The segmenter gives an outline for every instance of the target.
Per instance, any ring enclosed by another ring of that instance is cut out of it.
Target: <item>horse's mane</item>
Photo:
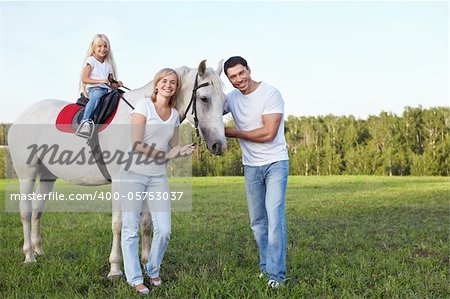
[[[213,84],[213,87],[217,93],[219,93],[223,92],[224,84],[220,78],[215,72],[212,68],[207,68],[206,72],[209,76]]]
[[[213,83],[212,85],[215,90],[215,92],[219,93],[223,92],[223,90],[225,86],[220,77],[215,73],[214,69],[210,68],[206,68],[206,74],[209,78],[207,79],[209,80]],[[177,73],[181,75],[186,74],[192,71],[196,71],[198,70],[194,68],[190,68],[186,66],[183,66],[176,69]]]

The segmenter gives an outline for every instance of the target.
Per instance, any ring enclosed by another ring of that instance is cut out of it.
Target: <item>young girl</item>
[[[139,293],[144,294],[149,292],[148,288],[143,284],[143,277],[138,254],[138,233],[140,217],[144,201],[137,199],[144,194],[160,194],[165,195],[169,194],[168,183],[166,172],[166,161],[181,156],[189,156],[196,149],[196,145],[190,144],[180,147],[178,141],[179,114],[175,108],[176,96],[180,86],[179,78],[174,70],[165,68],[157,73],[153,81],[153,93],[151,97],[140,100],[131,115],[132,143],[130,147],[134,155],[141,155],[154,159],[154,162],[145,164],[132,164],[128,170],[121,169],[119,191],[121,195],[122,219],[121,241],[124,265],[127,282]],[[171,231],[171,211],[170,200],[146,200],[144,203],[149,205],[153,226],[153,235],[150,254],[148,262],[145,266],[145,271],[150,278],[150,282],[154,287],[162,284],[159,276],[161,263],[169,242]]]
[[[116,69],[109,40],[104,34],[96,34],[90,44],[82,71],[80,83],[80,91],[90,99],[86,105],[81,123],[76,134],[82,137],[90,137],[94,125],[91,119],[101,97],[105,94],[111,91],[110,80],[114,78],[116,71]],[[116,88],[122,86],[122,82],[120,81],[116,84],[111,84],[112,87]]]

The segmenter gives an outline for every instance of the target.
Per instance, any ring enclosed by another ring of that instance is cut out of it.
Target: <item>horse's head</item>
[[[217,70],[206,68],[206,59],[200,63],[198,70],[185,67],[177,69],[181,79],[181,87],[178,99],[177,106],[180,113],[181,119],[187,118],[190,122],[198,128],[200,134],[206,141],[208,150],[212,153],[220,156],[226,148],[226,140],[224,132],[223,113],[225,101],[225,96],[223,92],[223,84],[220,77],[223,67],[222,61],[220,61]]]

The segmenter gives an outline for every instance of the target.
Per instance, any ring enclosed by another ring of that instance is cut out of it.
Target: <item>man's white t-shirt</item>
[[[107,61],[106,60],[102,63],[99,61],[93,56],[89,56],[86,61],[86,66],[88,63],[91,67],[91,73],[89,74],[89,78],[95,80],[107,80],[110,74],[112,74],[112,68],[111,64]],[[111,89],[108,85],[104,84],[86,84],[86,89],[90,88],[91,87],[99,87]]]
[[[237,130],[248,131],[263,127],[262,116],[266,114],[272,114],[279,113],[284,114],[284,102],[280,93],[277,89],[263,82],[257,88],[257,89],[251,93],[246,95],[242,94],[237,88],[227,95],[227,102],[225,106],[225,112],[231,112]],[[289,159],[284,134],[284,122],[282,119],[275,139],[271,142],[259,143],[246,140],[239,138],[242,154],[243,165],[251,166],[259,166],[275,162]]]
[[[146,124],[143,141],[145,143],[149,146],[154,148],[155,150],[167,152],[169,149],[169,143],[174,134],[175,128],[180,125],[180,119],[178,111],[174,108],[172,108],[170,117],[165,121],[161,119],[155,109],[154,104],[150,98],[146,98],[139,101],[131,114],[138,113],[146,117]],[[143,164],[132,163],[129,170],[138,173],[150,176],[158,176],[166,174],[166,163],[162,164],[161,161],[153,161],[154,162]],[[149,157],[146,160],[151,161],[154,159]],[[145,157],[143,154],[142,161]]]

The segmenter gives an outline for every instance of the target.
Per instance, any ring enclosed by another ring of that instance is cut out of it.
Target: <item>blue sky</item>
[[[75,101],[78,95],[78,81],[85,53],[94,34],[104,32],[110,39],[120,79],[130,88],[137,88],[149,82],[157,71],[164,67],[195,66],[206,58],[209,66],[216,67],[220,59],[235,55],[244,56],[249,62],[254,80],[262,80],[278,88],[284,96],[286,115],[352,115],[363,118],[385,111],[400,114],[405,106],[448,106],[448,61],[449,15],[448,2],[335,1],[331,2],[194,2],[0,2],[0,90],[2,97],[0,122],[12,122],[23,109],[37,101],[48,98]],[[232,89],[226,78],[222,75],[226,93]]]

